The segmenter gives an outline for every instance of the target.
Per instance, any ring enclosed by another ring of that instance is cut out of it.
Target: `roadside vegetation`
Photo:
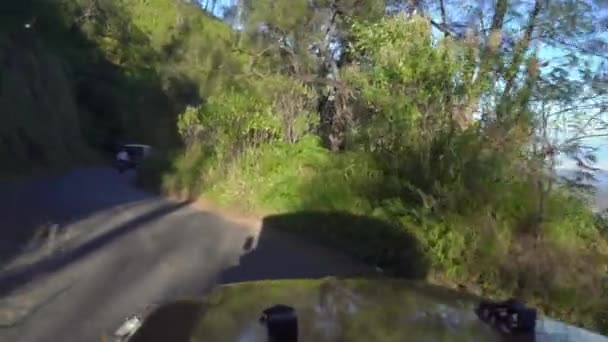
[[[605,102],[605,70],[599,62],[594,64],[592,44],[582,41],[595,39],[593,18],[582,18],[592,10],[581,3],[557,2],[548,5],[541,1],[517,8],[504,1],[482,13],[483,20],[465,30],[456,25],[466,17],[453,11],[457,3],[428,2],[422,13],[404,7],[389,16],[382,1],[355,2],[351,1],[309,3],[305,1],[245,1],[230,13],[241,15],[228,18],[242,28],[234,39],[234,49],[224,52],[219,68],[227,81],[206,96],[204,105],[188,107],[179,117],[177,128],[186,148],[151,160],[142,172],[141,184],[160,184],[163,191],[195,197],[204,196],[225,205],[267,214],[294,213],[327,213],[328,222],[319,220],[319,215],[299,215],[297,224],[280,226],[341,249],[399,275],[412,260],[406,256],[414,235],[431,266],[426,279],[488,296],[524,298],[551,315],[599,329],[607,329],[605,286],[608,244],[577,184],[556,182],[557,157],[567,156],[579,161],[581,177],[590,175],[595,158],[582,143],[586,134],[601,134],[604,123],[600,108]],[[377,218],[394,228],[331,223],[331,212]],[[569,67],[559,59],[539,56],[540,46],[560,41],[578,46],[566,51]],[[441,13],[441,6],[449,7],[454,15],[437,19],[432,13]],[[551,24],[557,21],[572,23],[562,27]],[[244,63],[235,69],[234,59]]]
[[[205,8],[174,0],[64,0],[53,2],[31,0],[10,2],[17,14],[2,23],[0,57],[24,61],[0,65],[2,88],[15,93],[0,92],[3,121],[0,131],[0,161],[21,170],[32,163],[45,164],[82,153],[71,149],[102,148],[116,140],[136,140],[158,146],[161,150],[140,169],[140,183],[173,194],[210,198],[222,204],[269,215],[288,213],[342,213],[377,219],[392,229],[361,225],[343,226],[323,223],[300,214],[300,224],[281,227],[342,249],[401,276],[410,260],[407,251],[414,236],[429,263],[428,280],[492,297],[518,296],[558,318],[608,332],[608,298],[605,285],[608,251],[605,227],[589,209],[583,186],[576,182],[558,182],[555,170],[566,157],[576,161],[580,178],[592,177],[595,156],[585,142],[606,133],[607,71],[603,12],[584,1],[533,1],[517,4],[502,0],[480,6],[477,1],[373,1],[243,0],[223,10],[223,22],[205,13]]]

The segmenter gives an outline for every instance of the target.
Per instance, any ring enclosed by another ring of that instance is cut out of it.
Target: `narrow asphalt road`
[[[346,276],[366,272],[363,267],[339,254],[267,228],[239,224],[213,213],[199,210],[186,203],[172,201],[140,191],[133,186],[133,173],[121,175],[109,168],[91,167],[76,170],[64,175],[14,184],[0,184],[0,256],[0,341],[44,342],[49,341],[76,342],[100,341],[103,334],[110,334],[126,316],[139,311],[147,305],[182,298],[202,296],[219,283],[264,279],[318,277],[330,275]],[[36,231],[40,232],[35,239],[25,240]]]

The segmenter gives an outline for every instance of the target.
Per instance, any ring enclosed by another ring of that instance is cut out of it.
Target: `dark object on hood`
[[[297,317],[293,308],[288,306],[279,304],[264,310],[259,321],[267,327],[268,337],[269,342],[298,342],[298,326]]]
[[[537,313],[535,309],[526,307],[523,303],[513,299],[510,299],[503,302],[497,302],[483,301],[476,307],[475,312],[479,319],[501,332],[508,335],[519,334],[528,335],[526,334],[534,335],[536,323]]]

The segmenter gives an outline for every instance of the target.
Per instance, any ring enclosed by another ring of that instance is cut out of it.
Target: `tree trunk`
[[[440,0],[440,9],[442,21],[442,25],[445,29],[447,26],[447,16],[445,7],[444,2],[443,0]],[[444,31],[444,36],[448,36],[449,35],[447,31]]]
[[[517,74],[529,48],[531,39],[535,28],[537,19],[542,7],[541,0],[535,0],[535,5],[532,11],[521,42],[518,45],[514,53],[512,61],[506,76],[505,87],[498,107],[505,107],[508,103],[508,98],[517,78]]]
[[[486,43],[480,57],[479,75],[473,86],[476,92],[481,92],[483,84],[487,83],[491,83],[494,73],[490,70],[496,57],[498,56],[497,51],[499,49],[502,37],[502,32],[508,5],[508,0],[497,0],[494,13],[491,24],[488,37],[486,39]],[[472,121],[473,115],[480,105],[481,94],[473,94],[465,106],[460,116],[462,121],[469,123]],[[489,118],[483,118],[487,120]]]
[[[332,151],[338,151],[342,149],[344,145],[345,132],[349,123],[349,119],[347,113],[345,100],[339,92],[337,86],[326,86],[327,93],[321,95],[320,105],[321,131],[323,140],[328,148]],[[322,49],[321,53],[323,57],[323,61],[319,69],[318,74],[318,78],[325,78],[329,75],[335,82],[339,82],[339,69],[331,47],[332,37],[337,30],[336,23],[338,12],[335,0],[330,7],[327,29],[325,35],[325,43]]]

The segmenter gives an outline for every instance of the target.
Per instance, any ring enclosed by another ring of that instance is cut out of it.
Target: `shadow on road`
[[[392,270],[393,274],[413,279],[424,278],[428,270],[428,263],[421,252],[419,243],[412,235],[379,219],[340,212],[298,212],[266,217],[257,236],[245,236],[241,246],[242,254],[237,265],[223,271],[219,279],[221,284],[225,284],[263,280],[318,279],[327,277],[348,278],[373,278],[379,275],[370,265],[380,265]],[[203,301],[190,303],[184,302],[171,303],[151,316],[150,320],[139,330],[134,341],[156,342],[165,341],[184,342],[192,340],[193,329],[200,321],[207,309]],[[246,292],[242,298],[232,298],[234,305],[251,302],[245,295],[258,295]],[[225,323],[235,318],[227,315]],[[210,289],[206,289],[201,295],[206,295]],[[301,236],[308,237],[310,241],[303,240]],[[349,254],[343,254],[335,250],[342,250]],[[353,255],[361,260],[354,260]],[[266,291],[271,291],[270,284]]]
[[[152,221],[156,220],[177,210],[189,204],[190,203],[186,201],[173,204],[166,205],[128,221],[121,225],[73,249],[55,256],[15,270],[7,272],[0,276],[0,298],[36,278],[39,275],[55,272],[72,263],[90,254],[123,236],[139,228]]]
[[[97,212],[112,208],[145,200],[151,198],[150,194],[137,190],[131,185],[134,174],[120,174],[110,167],[90,167],[75,170],[59,176],[42,177],[19,182],[0,182],[0,267],[4,263],[8,263],[23,250],[24,246],[35,236],[48,229],[51,225],[56,224],[63,226]]]
[[[194,301],[182,300],[163,306],[156,310],[146,319],[146,323],[142,329],[138,330],[136,334],[131,339],[132,342],[162,342],[166,341],[179,342],[186,342],[190,340],[193,331],[197,324],[203,309],[200,302]]]
[[[340,212],[298,212],[265,217],[255,244],[249,237],[242,248],[246,251],[241,257],[238,265],[226,270],[221,277],[221,282],[226,283],[272,279],[320,278],[328,276],[348,277],[374,274],[371,266],[379,266],[386,270],[385,274],[416,279],[425,277],[428,271],[428,263],[416,238],[408,233],[379,219]],[[309,238],[309,240],[319,243],[325,247],[298,239],[291,233]],[[323,247],[345,252],[350,256],[357,258],[358,262],[344,255]]]

